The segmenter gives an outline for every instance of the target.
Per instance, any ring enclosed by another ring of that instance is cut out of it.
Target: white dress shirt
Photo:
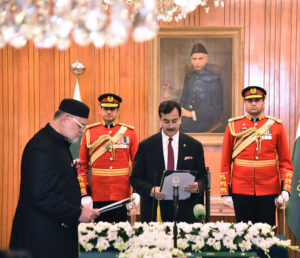
[[[178,155],[179,137],[179,130],[174,136],[170,137],[168,136],[162,131],[161,130],[162,135],[163,151],[165,167],[165,169],[167,169],[168,159],[168,150],[169,138],[171,138],[173,139],[172,142],[171,142],[174,154],[174,162],[175,162],[174,166],[174,170],[178,169],[177,168]]]

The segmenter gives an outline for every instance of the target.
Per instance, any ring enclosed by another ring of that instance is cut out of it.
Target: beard
[[[76,137],[70,138],[68,138],[68,142],[72,144],[74,144],[78,142],[81,137],[81,135]]]

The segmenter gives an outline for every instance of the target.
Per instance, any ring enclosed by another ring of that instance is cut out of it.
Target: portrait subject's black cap
[[[208,55],[208,53],[206,49],[202,43],[198,43],[194,45],[191,52],[191,56],[195,53],[203,53]]]
[[[106,93],[104,94],[103,94],[98,97],[98,101],[100,102],[101,107],[119,107],[121,102],[122,102],[122,98],[119,96],[115,94],[111,93]]]
[[[267,95],[267,93],[265,89],[261,87],[257,86],[249,86],[245,88],[244,88],[241,93],[244,99],[258,98],[262,98]]]
[[[72,115],[84,118],[88,118],[89,114],[89,107],[85,104],[84,103],[74,99],[63,99],[60,104],[59,106],[59,110]]]

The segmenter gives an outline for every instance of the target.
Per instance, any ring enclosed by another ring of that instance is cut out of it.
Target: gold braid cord
[[[90,136],[89,129],[86,134],[87,140],[87,148],[89,148],[90,160],[90,164],[92,167],[92,164],[108,150],[112,153],[112,154],[114,158],[114,149],[113,145],[117,143],[121,138],[123,136],[127,129],[127,127],[123,126],[121,126],[117,133],[112,137],[109,135],[103,135],[98,138],[93,144],[90,144]],[[101,147],[96,150],[97,147],[101,145],[101,144],[106,141],[106,143]]]
[[[91,156],[97,148],[99,146],[105,141],[110,140],[111,136],[109,135],[103,135],[98,138],[93,144],[90,144],[90,132],[91,131],[87,130],[86,136],[87,142],[86,140],[87,146],[87,147],[89,150],[89,155]]]
[[[237,133],[235,132],[234,128],[234,124],[232,121],[229,125],[230,131],[233,136],[236,137],[233,149],[232,158],[233,159],[254,141],[256,141],[257,145],[257,148],[258,146],[260,151],[261,147],[261,143],[262,139],[261,136],[276,122],[272,119],[268,119],[266,123],[258,129],[254,127],[248,128],[247,130]],[[241,138],[237,141],[236,140],[237,138]]]

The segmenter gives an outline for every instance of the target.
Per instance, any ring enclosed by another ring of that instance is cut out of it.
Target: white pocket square
[[[186,156],[185,155],[184,160],[189,160],[193,159],[193,156]]]

